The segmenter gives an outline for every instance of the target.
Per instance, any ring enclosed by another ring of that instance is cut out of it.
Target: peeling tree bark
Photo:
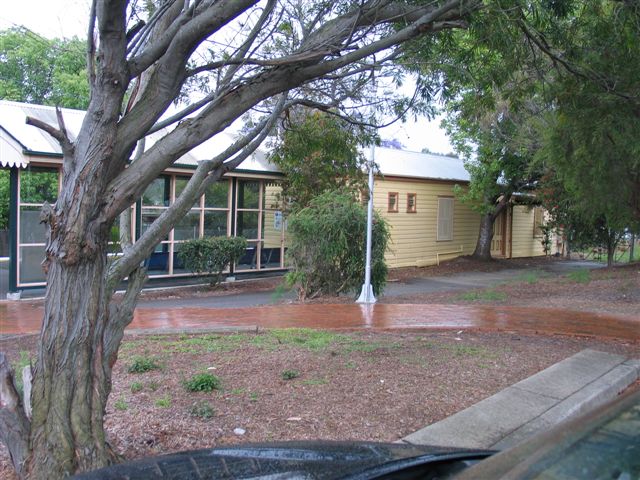
[[[24,478],[26,473],[26,462],[30,454],[29,441],[30,423],[27,417],[19,394],[15,386],[12,369],[4,353],[0,352],[0,439],[8,447],[11,460],[16,472],[20,478]]]

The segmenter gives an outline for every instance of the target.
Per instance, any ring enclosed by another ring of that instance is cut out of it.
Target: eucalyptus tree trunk
[[[492,259],[491,252],[491,245],[493,237],[493,227],[496,216],[491,213],[486,213],[481,216],[481,219],[478,237],[475,249],[472,255],[473,258],[485,261],[488,261]]]
[[[480,224],[478,237],[475,249],[472,255],[473,258],[484,261],[488,261],[492,260],[491,251],[491,245],[493,237],[493,228],[495,221],[507,206],[508,202],[508,197],[504,195],[490,212],[482,214]]]

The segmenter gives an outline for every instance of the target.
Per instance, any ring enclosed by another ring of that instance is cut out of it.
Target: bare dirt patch
[[[349,439],[393,441],[464,408],[585,348],[590,348],[636,356],[640,355],[640,346],[620,341],[602,341],[582,338],[465,331],[355,332],[340,333],[310,330],[277,330],[260,333],[126,336],[114,372],[113,390],[107,410],[106,425],[110,441],[128,459],[182,450],[241,442],[304,439]],[[0,346],[13,362],[35,350],[36,337],[31,336],[0,342]],[[200,373],[211,373],[220,379],[222,389],[209,392],[187,392],[183,382]],[[155,361],[161,368],[142,373],[130,373],[129,368],[137,358]],[[7,454],[4,449],[0,454],[0,478],[11,478]],[[235,428],[245,430],[241,436],[234,432]]]

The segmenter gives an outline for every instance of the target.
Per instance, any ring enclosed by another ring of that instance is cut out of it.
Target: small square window
[[[398,213],[398,193],[396,192],[389,192],[388,195],[388,212]]]
[[[407,196],[407,213],[416,213],[417,211],[416,199],[417,195],[414,193],[408,193]]]

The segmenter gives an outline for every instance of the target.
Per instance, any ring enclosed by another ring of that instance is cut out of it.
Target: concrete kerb
[[[405,443],[473,448],[491,448],[502,449],[513,445],[543,430],[601,405],[615,397],[640,377],[640,360],[628,359],[623,356],[586,349],[466,409],[403,438]]]

